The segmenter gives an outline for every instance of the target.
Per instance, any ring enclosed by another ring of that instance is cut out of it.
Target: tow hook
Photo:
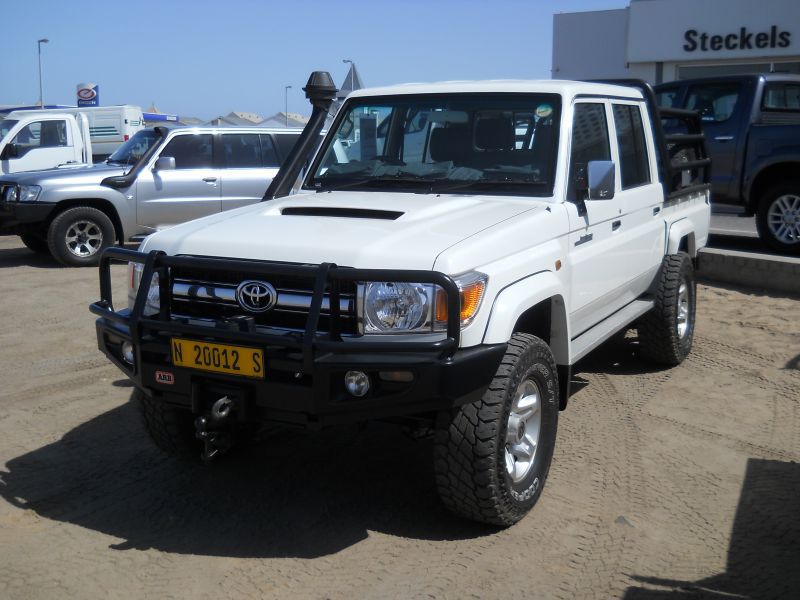
[[[195,421],[196,437],[205,444],[201,456],[202,460],[208,462],[232,447],[232,435],[226,426],[232,410],[233,402],[228,396],[224,396],[214,402],[207,416],[199,416]]]

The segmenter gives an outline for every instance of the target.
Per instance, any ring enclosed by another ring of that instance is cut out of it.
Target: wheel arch
[[[90,207],[101,211],[109,217],[114,227],[116,240],[120,243],[124,243],[125,239],[123,226],[118,212],[115,206],[109,200],[98,198],[78,198],[65,200],[58,202],[56,209],[48,216],[47,227],[49,227],[55,217],[69,209],[79,207]]]
[[[697,248],[694,224],[687,218],[672,223],[669,229],[667,248],[667,254],[675,254],[681,251],[685,252],[694,259],[697,255]]]
[[[514,283],[502,290],[495,298],[483,340],[484,343],[506,343],[514,333],[530,333],[544,340],[550,348],[558,365],[569,365],[569,353],[570,339],[566,298],[560,279],[552,272],[547,271],[536,274]]]
[[[789,160],[771,164],[761,169],[753,178],[748,190],[746,204],[749,212],[754,213],[758,210],[758,206],[763,196],[770,187],[777,184],[792,181],[796,181],[800,182],[800,160]]]

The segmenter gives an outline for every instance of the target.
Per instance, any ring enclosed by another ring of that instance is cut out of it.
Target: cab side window
[[[179,135],[173,138],[167,145],[159,156],[170,156],[175,159],[176,169],[188,169],[209,168],[213,165],[212,134],[199,134],[195,135]]]
[[[605,105],[600,103],[580,103],[575,105],[572,130],[570,172],[568,191],[568,197],[573,200],[579,200],[574,185],[577,176],[582,173],[585,178],[587,166],[590,161],[611,161],[608,127],[606,118]]]
[[[647,151],[641,114],[640,106],[613,104],[613,113],[618,145],[622,190],[628,189],[650,183],[650,176]]]
[[[714,83],[692,86],[689,90],[685,108],[698,112],[704,122],[722,122],[728,120],[735,110],[739,97],[740,83]]]
[[[19,131],[12,141],[17,147],[19,157],[34,149],[39,148],[65,147],[68,145],[66,121],[60,120],[32,122]]]

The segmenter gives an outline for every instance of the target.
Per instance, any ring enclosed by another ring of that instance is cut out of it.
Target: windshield
[[[107,159],[107,163],[126,165],[131,165],[136,163],[144,154],[160,137],[153,129],[146,129],[138,132],[120,147]]]
[[[446,95],[405,96],[353,99],[343,107],[345,113],[337,117],[336,130],[326,138],[324,151],[317,158],[305,187],[322,191],[337,189],[372,189],[390,187],[403,187],[426,193],[446,192],[519,194],[545,196],[552,194],[561,97],[551,94],[450,94]]]
[[[7,119],[0,121],[0,139],[4,138],[8,133],[18,122],[18,120],[10,119]]]

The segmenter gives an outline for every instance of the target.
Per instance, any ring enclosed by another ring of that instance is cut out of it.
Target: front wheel
[[[495,376],[482,399],[439,414],[434,445],[435,471],[438,491],[446,507],[456,514],[480,522],[506,527],[514,524],[527,514],[539,498],[548,473],[555,445],[558,414],[558,382],[554,358],[546,343],[533,335],[518,333],[513,335]]]
[[[115,230],[112,222],[106,214],[100,210],[92,207],[81,206],[65,210],[54,218],[50,225],[47,238],[48,246],[53,257],[64,265],[77,267],[92,266],[98,263],[101,251],[114,243],[115,235]]]
[[[798,182],[779,184],[769,188],[760,201],[756,217],[757,230],[762,241],[775,251],[786,254],[800,254],[800,180]]]

